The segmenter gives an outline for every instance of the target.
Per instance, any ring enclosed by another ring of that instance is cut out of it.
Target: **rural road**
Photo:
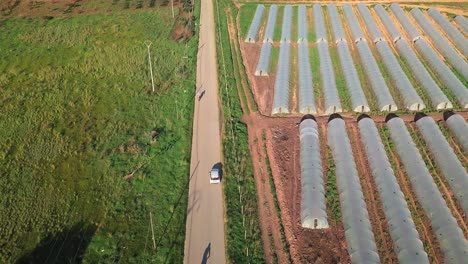
[[[195,98],[191,160],[191,178],[189,186],[184,263],[190,264],[194,263],[199,264],[211,263],[222,264],[226,262],[225,253],[224,218],[224,196],[221,184],[210,184],[208,171],[217,163],[221,161],[221,147],[218,90],[218,84],[216,55],[214,14],[212,0],[202,0],[201,5],[200,32],[199,37],[199,48],[197,58],[197,91],[205,91],[201,99]]]

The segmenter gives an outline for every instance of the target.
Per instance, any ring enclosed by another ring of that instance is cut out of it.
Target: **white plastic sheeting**
[[[464,151],[468,153],[468,125],[465,120],[461,115],[457,114],[454,114],[447,118],[446,123],[449,129],[452,133],[456,139],[458,143],[462,147]]]
[[[277,70],[275,82],[275,90],[274,94],[273,103],[272,114],[289,113],[289,91],[290,59],[290,42],[283,42],[280,47],[280,51]]]
[[[389,129],[392,140],[395,144],[395,148],[404,166],[414,191],[420,203],[431,223],[432,229],[436,236],[444,256],[446,263],[465,263],[468,258],[468,242],[464,237],[463,232],[458,225],[456,220],[453,216],[428,170],[402,119],[395,117],[386,122]]]
[[[423,56],[440,79],[450,90],[455,96],[459,104],[464,108],[468,108],[468,91],[461,81],[457,78],[453,72],[449,69],[435,52],[429,44],[423,39],[419,39],[414,45]]]
[[[318,3],[313,6],[317,41],[317,46],[319,54],[320,66],[320,73],[321,77],[324,96],[325,114],[329,115],[330,114],[342,112],[342,108],[336,85],[335,74],[332,62],[329,51],[325,26],[321,7]]]
[[[376,126],[373,120],[369,118],[363,118],[358,122],[361,138],[363,142],[365,151],[369,161],[369,165],[373,176],[383,205],[383,209],[390,228],[390,234],[395,245],[395,250],[400,263],[416,264],[417,263],[429,263],[428,257],[421,240],[417,231],[409,210],[403,193],[402,193],[388,159]]]
[[[392,51],[390,47],[386,41],[380,41],[376,43],[376,47],[383,60],[384,64],[390,75],[396,87],[401,95],[404,102],[406,108],[411,111],[418,111],[422,110],[426,107],[424,103],[417,93],[416,93],[415,89],[409,80]]]
[[[320,63],[320,71],[322,82],[324,95],[325,107],[325,114],[329,115],[330,114],[342,112],[342,109],[336,85],[335,76],[332,63],[330,56],[328,47],[328,43],[323,41],[317,43],[319,53]]]
[[[275,26],[277,17],[278,6],[276,5],[271,5],[269,9],[269,13],[266,28],[265,30],[263,42],[268,42],[273,43],[273,39]]]
[[[459,50],[466,56],[468,56],[468,42],[461,32],[459,32],[438,10],[434,8],[429,8],[427,12],[434,20],[434,21],[440,25],[440,26],[452,40]]]
[[[345,126],[344,120],[340,118],[335,118],[328,122],[328,129],[327,133],[328,143],[332,153],[336,168],[336,176],[343,221],[348,250],[352,263],[381,263],[378,255],[374,236],[369,218],[367,209],[354,159],[352,150]]]
[[[330,21],[332,25],[332,30],[334,37],[334,38],[337,43],[340,41],[346,41],[346,36],[344,32],[344,31],[337,8],[334,4],[327,4],[327,9]]]
[[[269,75],[270,57],[271,59],[272,44],[269,42],[264,42],[262,46],[258,63],[256,68],[255,75],[258,76],[267,76]]]
[[[454,108],[452,104],[445,94],[442,91],[419,59],[405,39],[400,39],[395,45],[400,54],[404,57],[410,68],[414,76],[422,86],[431,100],[433,107],[438,110],[443,109],[449,109]]]
[[[358,21],[354,13],[352,6],[350,4],[346,4],[343,6],[343,10],[348,22],[348,26],[349,26],[353,36],[355,42],[362,41],[360,40],[365,41],[365,38]]]
[[[252,21],[248,32],[246,37],[245,42],[255,43],[257,35],[259,30],[262,17],[265,7],[262,5],[257,5],[257,8],[254,17]]]
[[[399,22],[405,30],[410,36],[412,38],[416,48],[429,64],[436,73],[441,80],[451,91],[456,97],[460,105],[464,108],[468,108],[468,90],[454,74],[445,64],[421,35],[419,31],[412,25],[409,19],[403,11],[398,4],[392,4],[391,9]]]
[[[321,159],[320,150],[319,134],[315,120],[308,118],[302,121],[300,125],[300,150],[301,172],[301,190],[302,194],[301,209],[301,225],[305,228],[316,229],[329,228],[327,218],[325,192]]]
[[[387,31],[390,35],[394,43],[402,39],[402,37],[399,30],[395,25],[390,17],[381,4],[377,4],[374,8],[375,11],[378,16],[385,27]]]
[[[384,8],[380,5],[376,5],[374,8],[381,21],[393,40],[396,47],[399,53],[405,60],[408,64],[414,76],[422,86],[431,100],[433,106],[437,109],[449,109],[454,108],[452,104],[441,90],[410,46],[407,41],[403,38],[399,30],[393,22]]]
[[[398,3],[394,3],[390,5],[390,8],[395,16],[409,36],[411,38],[412,42],[414,42],[422,37],[421,33],[419,31],[412,23],[401,8]]]
[[[322,7],[318,4],[314,4],[313,7],[314,17],[315,31],[317,42],[325,41],[326,43],[327,39],[327,35],[326,31],[325,24],[321,8]]]
[[[345,4],[343,9],[349,26],[350,26],[362,64],[369,80],[373,91],[376,97],[378,102],[378,106],[380,111],[386,111],[390,112],[398,110],[397,106],[394,101],[390,93],[387,85],[380,71],[377,63],[368,45],[360,28],[356,17],[352,9],[351,5]]]
[[[382,33],[377,26],[373,20],[371,15],[366,5],[362,3],[358,3],[357,6],[358,9],[360,14],[363,19],[366,26],[371,37],[373,42],[376,43],[384,40],[384,37]]]
[[[281,42],[291,42],[291,36],[292,16],[292,6],[290,5],[286,5],[284,8],[282,28],[281,37]]]
[[[383,33],[380,31],[370,13],[369,9],[363,4],[359,2],[358,7],[359,11],[369,31],[375,45],[382,59],[384,64],[403,99],[406,109],[413,111],[420,111],[426,107],[424,103],[415,90],[415,89],[409,80],[392,51],[390,47],[383,37]]]
[[[316,109],[314,97],[313,82],[309,57],[308,42],[302,42],[298,44],[298,59],[299,93],[299,112],[305,114],[316,114]]]
[[[458,25],[464,32],[466,34],[468,34],[468,22],[463,15],[459,15],[455,17],[454,20]]]
[[[303,42],[307,42],[308,40],[308,36],[307,17],[307,10],[305,6],[306,5],[299,5],[298,10],[298,42],[297,40],[298,43]]]
[[[328,4],[327,8],[330,20],[332,27],[334,37],[337,48],[338,54],[341,64],[341,68],[346,82],[346,86],[349,92],[351,99],[353,110],[355,112],[369,112],[370,110],[369,105],[362,89],[361,83],[359,79],[358,74],[347,43],[345,39],[345,35],[339,16],[336,6],[332,4]]]
[[[468,214],[468,174],[460,161],[458,160],[456,155],[437,125],[431,117],[426,116],[416,120],[416,125],[434,158],[436,163],[447,180],[454,194],[464,211],[467,216]]]
[[[436,29],[434,25],[430,23],[420,10],[417,8],[413,8],[410,12],[420,26],[429,37],[430,37],[437,48],[441,53],[459,73],[468,79],[468,63],[461,57],[459,53],[453,49],[448,40]]]

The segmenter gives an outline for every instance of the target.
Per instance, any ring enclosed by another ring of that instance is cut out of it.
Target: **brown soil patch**
[[[183,24],[179,24],[175,25],[174,29],[171,35],[172,40],[179,42],[190,39],[193,35],[193,32]]]
[[[270,115],[272,110],[272,106],[274,93],[274,85],[276,74],[272,72],[267,76],[254,76],[257,64],[260,56],[260,52],[262,43],[258,42],[254,44],[250,43],[241,42],[241,51],[244,65],[249,81],[251,89],[258,107],[259,113],[266,115]]]

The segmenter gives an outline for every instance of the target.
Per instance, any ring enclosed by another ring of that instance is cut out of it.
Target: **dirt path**
[[[275,204],[273,196],[273,191],[270,184],[270,178],[269,171],[266,164],[265,147],[265,143],[263,139],[263,130],[254,129],[253,126],[249,126],[249,144],[252,157],[252,161],[254,165],[254,173],[256,184],[260,218],[260,222],[262,230],[262,236],[263,246],[267,263],[274,263],[273,259],[275,258],[280,263],[287,263],[288,259],[283,249],[280,230],[281,230],[280,221],[277,216]]]

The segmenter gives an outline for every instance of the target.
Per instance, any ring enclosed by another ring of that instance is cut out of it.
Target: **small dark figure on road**
[[[204,95],[206,91],[204,90],[200,91],[197,93],[197,95],[199,102]]]
[[[208,260],[209,256],[210,258],[211,248],[211,244],[210,242],[204,252],[202,260],[201,264],[202,262],[202,264],[206,264]]]

